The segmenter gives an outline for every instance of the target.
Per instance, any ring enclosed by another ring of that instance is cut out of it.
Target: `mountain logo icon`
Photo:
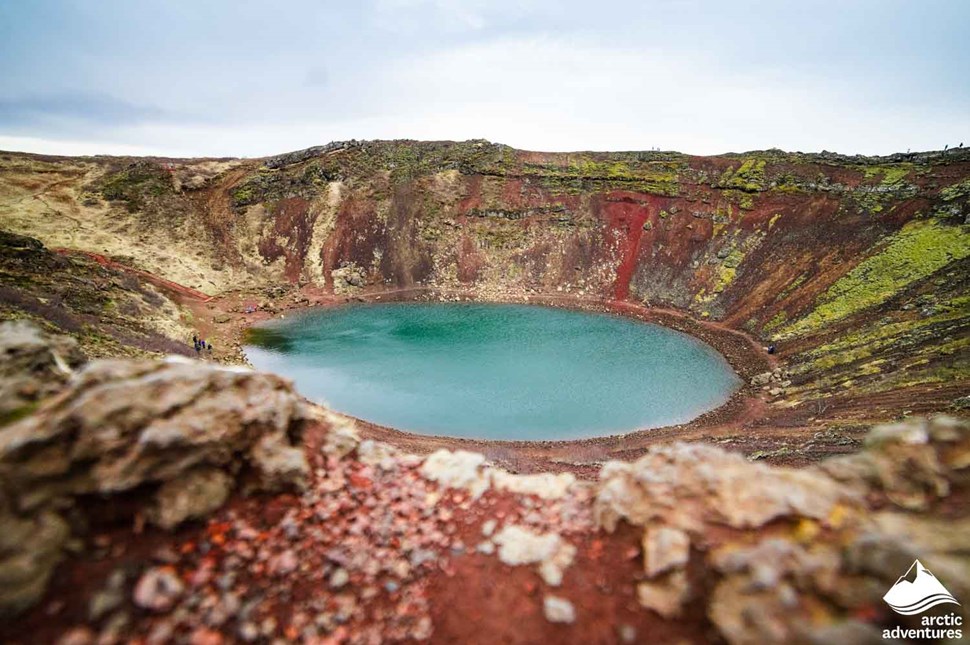
[[[915,560],[905,575],[901,576],[882,598],[897,614],[912,615],[920,613],[940,604],[949,603],[960,605],[943,585],[919,560]]]

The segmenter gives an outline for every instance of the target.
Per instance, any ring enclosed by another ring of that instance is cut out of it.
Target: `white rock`
[[[349,573],[343,568],[337,568],[331,575],[329,581],[331,588],[338,589],[346,585],[349,581]]]
[[[395,459],[399,450],[388,444],[371,440],[363,440],[358,447],[358,457],[361,463],[371,466],[376,466],[384,470],[392,470],[395,465]]]
[[[543,605],[544,613],[547,620],[556,623],[573,623],[575,620],[575,610],[571,602],[565,599],[555,596],[548,595],[544,597]]]
[[[560,536],[554,533],[544,534],[537,534],[526,528],[515,525],[506,525],[494,538],[494,542],[499,545],[499,557],[502,562],[513,566],[537,563],[551,557],[559,547],[561,540]]]
[[[326,453],[342,458],[356,449],[360,442],[359,434],[353,424],[344,422],[345,423],[335,423],[332,429],[327,436],[323,449]]]
[[[513,474],[499,469],[491,469],[492,484],[496,490],[506,490],[518,494],[524,494],[535,495],[541,498],[549,500],[560,499],[564,497],[576,480],[575,476],[570,473],[561,473],[557,474],[547,473],[524,475]]]
[[[528,529],[517,525],[506,525],[494,538],[494,542],[499,548],[498,554],[501,561],[512,566],[528,564],[539,564],[539,572],[544,581],[551,586],[557,586],[561,584],[564,570],[571,565],[576,553],[575,547],[565,541],[556,533],[541,534],[535,533]]]
[[[676,443],[650,448],[645,456],[632,463],[610,462],[602,468],[594,506],[594,520],[608,531],[613,531],[621,518],[635,525],[661,523],[689,532],[702,531],[706,522],[715,522],[737,528],[759,527],[778,517],[797,515],[824,520],[838,503],[856,503],[851,492],[837,482],[813,472],[768,467],[746,461],[742,456],[705,445]]]
[[[495,549],[495,544],[487,540],[480,543],[476,546],[476,551],[486,555],[490,555],[494,553]]]
[[[133,600],[136,605],[142,608],[158,612],[169,611],[184,590],[184,585],[175,573],[167,568],[155,567],[146,571],[138,581],[134,589]]]
[[[484,537],[490,537],[494,532],[497,525],[497,520],[491,519],[484,522],[482,526],[481,532]]]
[[[656,581],[647,581],[639,583],[637,587],[637,597],[641,606],[653,610],[663,617],[670,619],[680,615],[688,593],[688,585],[686,574],[683,570],[678,570]]]
[[[482,468],[485,462],[485,458],[482,454],[459,450],[454,452],[442,449],[431,454],[422,465],[420,471],[425,478],[447,487],[465,489],[475,498],[480,497],[490,486],[489,478]]]
[[[648,576],[652,578],[660,574],[675,568],[680,568],[687,564],[689,558],[690,540],[686,533],[677,529],[666,527],[651,527],[645,531],[642,540],[644,563],[644,569]]]

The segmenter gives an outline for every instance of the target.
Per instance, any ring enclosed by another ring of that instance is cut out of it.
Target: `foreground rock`
[[[106,361],[93,363],[79,374],[66,389],[30,417],[0,430],[0,561],[0,611],[7,613],[23,608],[39,596],[72,531],[67,527],[66,514],[80,499],[95,496],[104,500],[137,490],[145,501],[139,512],[162,527],[171,528],[188,519],[202,517],[221,506],[238,483],[245,482],[247,489],[273,490],[304,485],[307,469],[306,459],[299,445],[304,423],[304,405],[286,381],[274,376],[212,367],[198,362]]]
[[[596,482],[578,482],[570,475],[518,475],[496,468],[478,453],[443,450],[422,458],[362,437],[352,423],[326,410],[307,407],[284,380],[268,375],[219,369],[202,364],[112,361],[92,363],[30,417],[0,430],[0,610],[9,615],[38,602],[68,546],[84,553],[59,570],[83,586],[87,575],[101,576],[78,599],[63,590],[23,618],[0,627],[0,640],[29,641],[38,625],[59,637],[157,642],[287,641],[371,643],[401,640],[551,642],[723,639],[731,643],[877,641],[885,630],[906,624],[881,598],[917,557],[958,598],[970,597],[970,562],[964,541],[970,526],[970,423],[952,418],[915,419],[870,430],[862,452],[800,470],[771,467],[707,445],[675,444],[656,446],[635,462],[607,462]],[[170,529],[193,517],[208,519],[174,535],[155,530],[151,555],[120,556],[141,539],[138,517]],[[110,535],[91,508],[94,503],[116,504],[135,528]],[[283,488],[302,491],[221,506],[241,490]]]
[[[75,341],[68,336],[47,334],[36,325],[24,320],[0,321],[0,423],[12,421],[29,413],[40,400],[60,390],[68,381],[74,370],[83,363],[84,358]]]
[[[968,525],[965,503],[970,472],[970,423],[951,418],[940,417],[877,427],[868,435],[866,452],[835,458],[803,471],[766,467],[706,446],[680,444],[655,448],[637,462],[605,465],[594,504],[597,521],[610,532],[622,521],[643,527],[644,580],[636,588],[641,605],[668,620],[681,616],[690,603],[705,602],[708,616],[723,636],[733,643],[814,642],[822,632],[840,642],[879,641],[880,630],[850,617],[853,612],[875,616],[883,595],[917,558],[940,577],[956,597],[970,596],[970,561],[964,548]],[[950,497],[961,509],[944,522],[928,511]],[[691,563],[713,590],[708,596],[686,576]]]

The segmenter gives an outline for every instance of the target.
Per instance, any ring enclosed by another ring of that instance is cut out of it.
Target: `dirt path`
[[[94,260],[101,265],[136,275],[158,287],[176,294],[205,302],[211,301],[213,297],[197,290],[160,277],[149,272],[131,267],[113,260],[101,254],[81,250],[62,248],[54,248],[53,252],[63,255],[82,255]]]

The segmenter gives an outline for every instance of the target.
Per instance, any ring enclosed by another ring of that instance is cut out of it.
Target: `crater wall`
[[[10,153],[0,155],[0,225],[11,232],[34,236],[48,245],[96,252],[211,295],[256,292],[284,284],[346,295],[417,288],[463,292],[487,300],[550,294],[619,301],[678,310],[749,334],[764,344],[775,343],[790,375],[766,387],[773,402],[801,410],[802,417],[885,418],[903,411],[929,412],[948,408],[967,393],[970,237],[970,153],[963,150],[870,157],[766,151],[703,157],[664,152],[537,153],[486,142],[351,141],[263,159],[54,158]]]

